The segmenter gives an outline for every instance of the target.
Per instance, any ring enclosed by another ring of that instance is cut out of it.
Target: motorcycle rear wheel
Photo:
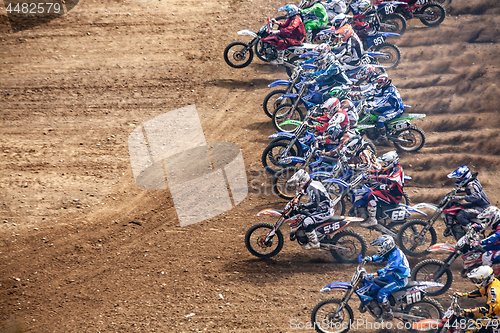
[[[295,100],[290,98],[283,98],[280,102],[275,100],[287,92],[285,91],[287,90],[277,89],[279,90],[274,90],[267,94],[263,101],[263,109],[265,113],[268,117],[272,118],[274,110],[281,105],[286,104],[293,104]]]
[[[343,263],[357,263],[359,255],[365,256],[367,248],[367,244],[365,239],[362,235],[355,231],[350,229],[345,229],[347,230],[342,230],[336,233],[330,242],[331,244],[345,247],[349,250],[343,250],[341,249],[337,250],[331,249],[330,251],[332,255],[338,262]]]
[[[288,200],[292,199],[296,193],[296,187],[292,184],[288,184],[287,180],[288,181],[299,169],[295,167],[288,167],[277,171],[274,175],[272,189],[273,189],[273,193],[277,195],[281,198]]]
[[[439,260],[433,259],[428,259],[423,261],[418,264],[413,268],[411,273],[411,277],[413,281],[429,281],[438,282],[444,284],[444,287],[428,288],[426,289],[427,295],[432,296],[437,296],[442,294],[446,292],[450,287],[453,281],[453,275],[449,267],[447,267],[442,275],[438,278],[434,278],[435,272],[445,266],[445,263]],[[446,280],[443,283],[443,278]]]
[[[405,33],[407,27],[407,23],[406,20],[401,14],[397,13],[391,13],[393,14],[386,15],[382,17],[381,18],[381,26],[380,31],[384,32],[388,32],[397,33],[401,35]]]
[[[296,130],[298,126],[292,125],[282,125],[283,122],[288,119],[293,120],[303,121],[304,117],[303,112],[297,106],[294,110],[290,117],[291,110],[293,106],[292,104],[283,104],[274,110],[272,118],[275,129],[279,132],[292,132]]]
[[[236,41],[231,43],[225,48],[224,53],[224,59],[227,64],[231,67],[236,68],[243,68],[247,66],[252,62],[253,58],[253,49],[249,48],[247,43],[240,41]],[[242,52],[245,50],[246,48],[246,52]]]
[[[286,148],[289,142],[283,141],[278,141],[276,142],[271,142],[266,148],[263,152],[262,157],[262,163],[265,170],[271,174],[275,174],[284,168],[291,167],[296,163],[284,164],[279,164],[279,157]],[[296,148],[292,146],[286,157],[293,156],[297,156]]]
[[[446,11],[444,7],[439,4],[435,3],[429,3],[424,5],[419,12],[420,15],[427,15],[433,18],[429,19],[422,17],[419,18],[422,23],[427,26],[432,27],[437,26],[442,23],[446,15]]]
[[[385,42],[380,44],[373,49],[376,51],[385,53],[385,55],[374,56],[380,64],[385,68],[395,68],[400,63],[401,53],[398,47],[391,43]]]
[[[404,140],[408,140],[411,142],[405,143],[397,142],[393,141],[393,145],[395,146],[397,150],[407,152],[416,152],[422,148],[425,143],[426,138],[425,133],[423,130],[416,126],[412,125],[403,130],[396,132],[397,138]]]
[[[262,40],[259,40],[254,46],[254,51],[257,57],[261,60],[265,62],[269,62],[271,60],[269,60],[264,56],[263,51],[263,44]]]
[[[414,219],[406,222],[399,230],[397,234],[397,242],[399,247],[406,255],[414,257],[419,257],[424,256],[430,253],[427,248],[437,243],[437,236],[436,232],[432,226],[424,235],[422,240],[416,240],[417,235],[422,231],[422,229],[428,225],[428,222],[421,219]]]
[[[424,298],[420,301],[410,304],[405,307],[404,312],[408,314],[420,317],[424,317],[428,319],[440,320],[444,315],[444,310],[441,304],[437,301],[431,298],[427,297],[422,297]],[[403,320],[405,327],[413,327],[414,321],[408,320]],[[419,330],[415,330],[409,329],[408,332],[419,332]],[[430,331],[433,332],[438,332],[439,328],[435,328],[437,329]],[[413,324],[411,325],[406,326],[406,322],[411,323]]]
[[[275,237],[279,238],[275,248],[273,248],[274,242],[272,238],[268,244],[264,244],[263,241],[267,235],[269,231],[273,229],[274,225],[267,223],[258,223],[251,226],[247,231],[245,235],[245,245],[251,254],[260,258],[270,258],[278,254],[281,250],[284,244],[284,240],[282,232],[280,230],[276,230]],[[261,252],[268,249],[272,250],[269,252]]]
[[[353,311],[349,305],[345,303],[337,319],[335,313],[339,307],[342,301],[341,299],[333,298],[329,298],[321,301],[313,308],[311,315],[311,321],[316,331],[320,333],[345,333],[349,331],[351,325],[354,321]]]

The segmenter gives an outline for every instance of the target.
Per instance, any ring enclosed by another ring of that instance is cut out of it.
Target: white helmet
[[[294,183],[297,189],[299,190],[303,190],[307,186],[310,181],[311,180],[309,175],[305,170],[301,169],[296,172],[287,182],[288,183]]]
[[[377,254],[378,256],[382,257],[387,254],[394,250],[396,246],[395,242],[392,236],[388,235],[382,235],[370,243],[370,245],[375,246],[377,246],[378,249]]]
[[[383,166],[384,170],[389,170],[393,168],[398,164],[399,164],[399,157],[396,151],[391,151],[389,152],[384,154],[378,158],[378,162]]]
[[[481,288],[485,287],[491,283],[495,278],[494,273],[492,268],[488,266],[480,266],[467,274],[467,277],[475,284],[477,288]]]
[[[326,109],[326,112],[331,116],[332,116],[339,110],[340,106],[340,102],[338,98],[334,97],[331,97],[333,98],[329,98],[326,102],[323,103],[321,107],[324,109]]]
[[[356,135],[348,140],[344,146],[347,153],[352,155],[356,155],[363,148],[365,143],[366,143],[362,137],[358,135]]]
[[[497,227],[499,220],[500,222],[500,209],[494,206],[491,206],[487,208],[477,216],[477,219],[481,220],[481,224],[482,222],[486,228],[493,229]]]
[[[368,12],[372,4],[370,0],[360,0],[355,4],[358,10],[359,14],[364,14]]]
[[[446,176],[449,178],[455,178],[459,180],[455,182],[456,187],[461,187],[465,185],[472,177],[471,171],[470,170],[466,165],[462,165]]]

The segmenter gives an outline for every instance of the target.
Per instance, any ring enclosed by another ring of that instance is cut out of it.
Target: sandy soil
[[[223,48],[232,41],[246,38],[235,34],[239,29],[259,29],[266,16],[273,16],[284,1],[246,0],[223,0],[96,1],[85,0],[65,4],[66,14],[52,17],[8,20],[4,6],[0,8],[0,155],[0,331],[10,332],[293,332],[290,321],[308,322],[313,305],[325,297],[318,290],[333,280],[349,279],[355,266],[339,264],[326,252],[304,252],[290,241],[274,260],[257,260],[244,247],[243,236],[248,227],[259,220],[254,215],[263,208],[283,206],[284,202],[270,193],[269,181],[259,161],[273,128],[260,106],[270,81],[287,76],[282,69],[255,60],[248,68],[237,70],[226,65],[222,57]],[[476,170],[493,204],[499,204],[500,119],[497,107],[500,101],[499,3],[495,0],[454,0],[448,16],[441,26],[431,29],[412,19],[407,34],[394,42],[402,49],[402,65],[389,73],[414,112],[424,112],[428,116],[417,123],[427,132],[427,145],[417,154],[401,156],[405,172],[414,177],[407,189],[413,202],[426,201],[435,202],[453,186],[445,175],[463,163]],[[244,202],[226,213],[187,227],[180,227],[169,190],[144,190],[135,185],[129,160],[127,139],[132,130],[149,119],[180,107],[195,104],[208,142],[234,142],[242,148],[250,191]],[[458,277],[451,289],[472,289],[472,285]],[[449,305],[447,296],[440,299],[445,308]],[[378,235],[364,233],[369,241]]]

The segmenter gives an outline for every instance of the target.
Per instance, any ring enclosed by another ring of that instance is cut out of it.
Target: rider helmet
[[[338,111],[340,106],[340,102],[338,98],[332,97],[333,98],[329,98],[326,102],[323,103],[322,108],[325,109],[326,109],[326,113],[331,117]]]
[[[308,7],[310,7],[319,2],[321,0],[309,0],[308,5]]]
[[[278,9],[278,11],[286,11],[287,13],[285,16],[286,20],[287,19],[296,15],[300,12],[300,10],[296,5],[292,4],[288,4]]]
[[[357,135],[348,140],[344,146],[347,154],[354,155],[358,154],[363,148],[365,143],[364,139],[361,136]]]
[[[477,288],[483,288],[489,285],[495,278],[495,276],[492,268],[488,266],[480,266],[467,274],[467,277],[475,284]]]
[[[340,28],[349,22],[350,18],[351,17],[343,13],[341,13],[333,18],[333,20],[332,24],[333,28],[338,29]]]
[[[374,65],[368,64],[370,65],[365,65],[361,67],[355,75],[355,79],[358,80],[363,81],[370,82],[373,77],[377,75],[376,69]]]
[[[338,123],[334,122],[334,123],[329,124],[325,132],[325,134],[330,136],[333,141],[340,139],[343,133],[342,134],[342,129],[340,125]]]
[[[304,190],[311,180],[309,175],[305,170],[301,169],[296,172],[287,182],[288,183],[294,183],[298,191],[299,190]]]
[[[371,8],[371,4],[372,5],[370,0],[361,0],[357,2],[356,6],[358,10],[358,14],[362,14],[363,15],[367,13]]]
[[[382,165],[384,171],[389,170],[390,170],[399,164],[399,157],[396,151],[391,151],[382,155],[378,158],[378,162]]]
[[[477,220],[478,218],[484,226],[489,229],[495,229],[500,221],[500,209],[494,206],[491,206],[487,208],[477,216]]]
[[[394,240],[392,236],[388,235],[382,235],[370,243],[371,246],[377,246],[378,249],[376,254],[381,257],[382,257],[388,254],[393,251],[396,247],[395,241]]]
[[[340,87],[333,87],[328,93],[330,96],[338,98],[340,100],[346,99],[349,97],[347,91],[346,91]]]
[[[455,182],[456,187],[460,187],[465,186],[472,177],[471,171],[470,170],[466,165],[462,165],[462,166],[458,168],[451,173],[446,176],[449,178],[455,178],[459,180]]]
[[[345,24],[340,28],[336,30],[335,34],[337,43],[341,42],[344,43],[354,34],[354,32],[351,25],[349,24]]]
[[[314,48],[314,51],[318,52],[318,55],[316,61],[318,68],[323,69],[325,69],[327,65],[332,61],[331,56],[333,56],[334,55],[330,53],[331,49],[330,47],[327,43],[323,43]]]
[[[392,83],[392,81],[387,74],[380,74],[380,75],[376,77],[376,89],[383,90],[387,87]]]

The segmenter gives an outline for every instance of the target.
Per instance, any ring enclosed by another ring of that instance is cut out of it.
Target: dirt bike
[[[400,5],[386,5],[386,9],[387,8],[393,7],[393,12],[401,14],[407,21],[413,18],[418,18],[424,25],[432,27],[437,26],[442,23],[445,18],[446,14],[446,10],[442,5],[436,2],[442,1],[444,2],[449,0],[440,0],[436,1],[432,0],[402,0],[406,4]],[[382,0],[377,0],[374,5],[384,5],[386,2]]]
[[[425,319],[414,324],[412,329],[419,331],[425,331],[436,330],[440,333],[472,333],[477,332],[482,329],[487,332],[495,332],[499,327],[499,320],[486,317],[483,317],[475,319],[467,318],[462,315],[463,311],[458,301],[459,297],[456,295],[449,295],[452,301],[449,307],[446,311],[441,319]]]
[[[263,108],[266,115],[271,118],[273,113],[276,108],[282,104],[293,104],[294,100],[293,98],[283,98],[278,101],[277,98],[289,93],[293,93],[294,88],[297,92],[301,87],[296,85],[303,79],[302,75],[303,75],[305,69],[314,69],[317,67],[312,64],[304,64],[299,66],[295,66],[289,80],[277,80],[268,85],[269,89],[278,86],[286,86],[286,89],[280,89],[271,91],[268,95],[265,96],[263,103]]]
[[[417,281],[433,281],[443,283],[443,287],[428,292],[429,295],[434,296],[440,295],[446,292],[451,286],[453,279],[453,275],[450,269],[451,264],[459,257],[461,257],[463,266],[461,276],[464,278],[469,271],[481,265],[481,252],[486,252],[481,248],[471,248],[471,242],[480,240],[481,238],[475,230],[473,226],[469,226],[466,235],[459,239],[455,246],[439,243],[430,246],[428,251],[432,252],[440,250],[450,252],[450,255],[443,261],[435,259],[428,259],[421,262],[412,269],[412,280]],[[500,267],[496,269],[499,271]],[[500,266],[499,264],[494,266]]]
[[[348,302],[355,293],[361,303],[358,310],[362,313],[368,312],[374,318],[378,318],[382,314],[382,310],[377,300],[376,292],[388,283],[369,278],[365,268],[365,260],[357,259],[360,263],[350,281],[350,282],[339,281],[331,283],[319,291],[323,293],[333,290],[346,290],[343,298],[330,298],[320,301],[314,308],[311,315],[311,321],[316,331],[322,333],[346,333],[352,327],[356,327],[353,311]],[[414,323],[429,319],[438,319],[443,317],[444,310],[437,300],[426,297],[426,288],[436,286],[440,283],[409,281],[407,285],[389,296],[389,300],[394,318],[400,320],[405,323],[404,327],[412,327]]]
[[[388,1],[390,2],[385,2],[377,7],[377,13],[380,19],[380,30],[383,32],[390,32],[397,33],[401,35],[405,33],[407,26],[407,22],[405,18],[400,14],[394,12],[394,6],[406,4],[399,1]]]
[[[290,226],[290,241],[296,241],[302,245],[308,243],[308,238],[305,233],[305,229],[302,223],[306,216],[303,212],[297,210],[301,198],[304,194],[300,191],[293,199],[288,202],[283,210],[267,209],[260,211],[256,216],[261,216],[268,215],[278,217],[278,221],[274,225],[269,223],[258,223],[251,226],[245,234],[245,245],[251,254],[260,258],[270,258],[278,254],[281,250],[284,244],[283,233],[279,230],[284,221]],[[355,231],[345,228],[352,222],[360,220],[355,218],[340,216],[334,216],[314,227],[320,241],[321,249],[328,250],[336,260],[342,263],[352,263],[357,261],[358,256],[366,253],[367,246],[366,241],[363,236]]]
[[[271,20],[268,17],[267,23],[256,32],[249,30],[244,30],[238,31],[238,35],[249,35],[253,37],[252,41],[248,43],[237,41],[228,44],[224,51],[224,59],[227,64],[234,68],[243,68],[249,65],[253,59],[254,49],[258,58],[266,62],[272,61],[278,59],[278,51],[276,45],[269,42],[265,42],[264,39],[269,37],[272,26]],[[295,67],[294,63],[299,60],[299,56],[304,53],[315,48],[317,45],[308,43],[304,43],[297,46],[292,46],[286,49],[284,58],[285,60],[282,66],[285,66],[288,75],[291,75],[292,71]]]
[[[429,203],[420,203],[413,206],[418,209],[427,208],[435,212],[430,219],[426,221],[419,219],[413,219],[405,223],[400,229],[397,236],[397,243],[401,250],[407,255],[417,257],[423,256],[429,253],[428,247],[437,243],[437,235],[433,225],[440,216],[443,219],[447,228],[443,236],[453,236],[457,241],[466,233],[466,228],[459,223],[456,219],[458,212],[464,208],[452,199],[460,188],[454,188],[436,205]],[[473,175],[472,181],[478,176]]]
[[[417,152],[422,148],[425,143],[425,132],[417,126],[411,125],[411,121],[415,119],[424,118],[426,114],[408,113],[404,112],[397,118],[385,122],[385,126],[387,131],[387,140],[393,144],[398,151],[411,152]],[[359,118],[359,124],[368,125],[376,125],[379,114],[375,111],[371,111],[368,107],[366,100],[362,100],[358,106]],[[368,129],[360,131],[362,135],[364,135],[372,141],[377,140],[380,134],[377,128],[368,128]],[[411,106],[406,105],[403,107],[407,108]]]
[[[395,68],[399,64],[401,57],[401,53],[398,47],[392,43],[386,42],[387,37],[394,36],[400,36],[400,34],[389,32],[381,32],[377,34],[377,35],[361,39],[363,43],[363,47],[367,50],[372,50],[377,52],[384,53],[381,55],[375,56],[379,64],[385,68]]]

